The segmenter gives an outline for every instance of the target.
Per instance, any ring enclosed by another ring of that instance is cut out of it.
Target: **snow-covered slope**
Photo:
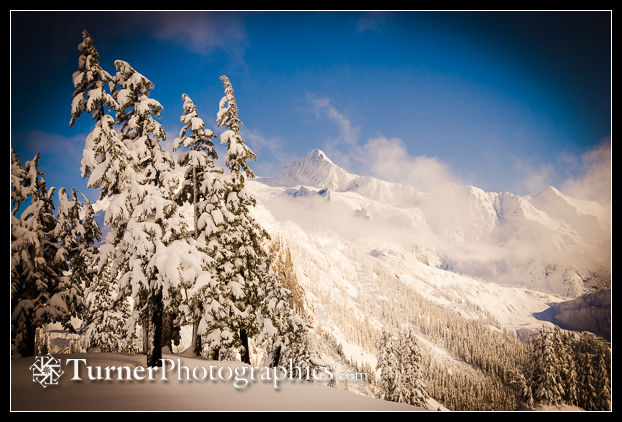
[[[322,151],[317,149],[310,152],[305,159],[295,161],[272,178],[257,179],[260,183],[277,188],[295,198],[308,197],[316,191],[335,204],[330,206],[314,204],[312,212],[308,206],[276,197],[277,204],[269,207],[276,216],[288,209],[298,207],[310,220],[314,220],[314,212],[325,206],[333,211],[351,227],[350,220],[363,217],[368,221],[362,231],[387,231],[426,251],[442,267],[494,282],[543,290],[564,296],[575,297],[583,293],[610,287],[610,208],[598,203],[570,198],[552,187],[534,196],[521,196],[506,192],[501,193],[487,192],[473,186],[448,184],[432,192],[422,192],[415,187],[352,174],[335,165]],[[323,221],[330,227],[335,222]]]
[[[32,374],[29,368],[33,363],[33,358],[19,358],[11,360],[11,409],[15,411],[303,411],[414,411],[423,409],[401,403],[395,403],[367,397],[312,383],[285,380],[277,392],[270,383],[258,380],[250,382],[246,388],[234,389],[234,377],[229,381],[209,380],[185,380],[183,370],[180,381],[175,370],[169,372],[167,381],[160,380],[158,374],[153,381],[117,381],[114,374],[111,381],[90,381],[85,366],[80,364],[79,375],[82,381],[72,381],[74,364],[66,365],[66,359],[85,359],[87,364],[94,367],[112,367],[112,373],[117,374],[113,368],[145,366],[145,357],[141,355],[104,353],[58,354],[54,356],[63,362],[64,375],[60,378],[58,385],[51,385],[45,388],[33,381]],[[221,367],[233,368],[247,365],[237,362],[208,361],[183,357],[182,364],[189,368],[207,368],[211,365],[215,366],[214,374],[218,374]],[[178,355],[164,355],[163,357],[177,362]],[[248,370],[243,377],[249,379]]]
[[[327,197],[325,190],[309,187],[273,187],[257,182],[248,182],[247,187],[258,201],[253,214],[271,234],[280,236],[289,249],[298,282],[305,292],[313,327],[311,334],[322,361],[343,371],[358,368],[374,375],[378,356],[377,342],[382,331],[413,329],[426,359],[433,359],[425,368],[440,366],[445,374],[458,372],[472,380],[479,379],[491,386],[495,380],[467,362],[465,356],[460,355],[462,345],[473,352],[489,350],[493,355],[510,356],[517,333],[551,323],[536,319],[533,314],[546,310],[549,305],[567,299],[554,294],[518,286],[506,286],[449,270],[447,265],[431,247],[435,239],[427,239],[431,231],[421,210],[395,207],[372,200],[353,192],[333,192]],[[375,395],[368,387],[350,386],[351,390],[364,395]],[[445,343],[445,336],[455,336],[456,341]],[[506,341],[508,349],[498,350]],[[438,378],[432,378],[429,383],[439,383]]]
[[[548,322],[536,317],[554,304],[610,285],[609,246],[610,218],[605,207],[596,203],[572,199],[552,188],[533,196],[486,192],[477,187],[449,184],[433,192],[423,192],[414,187],[351,174],[338,167],[322,151],[314,150],[305,159],[296,161],[273,178],[249,181],[247,187],[257,200],[255,216],[270,233],[280,236],[289,248],[298,281],[304,290],[313,320],[313,337],[323,360],[335,366],[351,365],[373,373],[377,362],[377,340],[380,332],[414,328],[429,369],[439,365],[446,374],[456,373],[484,383],[483,390],[496,388],[494,378],[472,362],[491,355],[510,357],[522,347],[514,336],[523,335]],[[428,381],[436,386],[439,381],[438,373]]]
[[[484,313],[489,313],[507,328],[527,328],[542,325],[531,314],[546,309],[549,303],[565,300],[563,296],[516,286],[505,286],[449,270],[436,253],[425,244],[424,232],[416,227],[426,224],[418,210],[399,209],[372,201],[351,192],[333,192],[330,201],[315,190],[315,195],[295,195],[301,190],[272,187],[256,182],[248,182],[247,186],[258,200],[255,216],[269,232],[282,236],[290,250],[299,281],[311,299],[316,314],[321,316],[323,307],[330,307],[325,300],[347,303],[350,299],[354,308],[362,295],[377,298],[390,295],[382,291],[377,278],[384,274],[397,277],[405,286],[413,288],[429,300],[456,310],[464,317],[483,318]],[[363,317],[366,311],[361,309],[357,311]],[[305,187],[306,192],[314,190]]]

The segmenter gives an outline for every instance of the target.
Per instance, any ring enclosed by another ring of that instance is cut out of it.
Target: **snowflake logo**
[[[38,382],[44,389],[49,385],[58,385],[58,380],[64,372],[61,368],[61,361],[55,358],[49,353],[43,356],[37,356],[34,363],[29,368],[33,375],[33,382]]]

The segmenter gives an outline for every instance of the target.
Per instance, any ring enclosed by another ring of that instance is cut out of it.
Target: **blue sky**
[[[11,143],[23,162],[39,151],[48,186],[76,188],[95,201],[99,193],[86,187],[79,170],[84,139],[94,124],[85,113],[70,130],[71,75],[76,69],[82,27],[93,37],[103,67],[114,75],[114,59],[125,60],[154,83],[152,96],[164,106],[161,120],[170,142],[179,132],[184,92],[193,99],[203,120],[216,132],[215,119],[223,89],[219,76],[225,73],[233,83],[246,141],[259,157],[251,166],[259,176],[271,176],[294,159],[304,157],[312,148],[322,148],[335,163],[355,173],[415,184],[428,191],[444,181],[472,184],[487,190],[531,194],[551,184],[574,196],[606,201],[610,190],[611,79],[610,12],[92,12],[16,12],[11,12]]]

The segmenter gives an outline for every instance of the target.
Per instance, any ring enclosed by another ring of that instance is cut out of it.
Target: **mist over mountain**
[[[551,186],[536,195],[522,196],[507,192],[486,192],[474,186],[449,183],[431,192],[423,192],[415,186],[389,182],[374,177],[354,175],[334,164],[322,150],[314,149],[305,158],[295,161],[271,178],[263,178],[256,180],[265,185],[282,188],[282,194],[271,198],[272,204],[266,204],[275,215],[287,216],[290,209],[298,216],[293,219],[304,224],[319,224],[315,211],[323,215],[321,223],[343,234],[353,234],[398,242],[418,246],[440,267],[493,282],[542,290],[568,297],[576,297],[584,293],[609,288],[610,281],[610,208],[605,204],[572,198]],[[332,201],[311,204],[313,191],[321,192]],[[303,195],[307,203],[295,204]]]

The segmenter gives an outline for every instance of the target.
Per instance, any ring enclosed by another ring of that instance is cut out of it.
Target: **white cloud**
[[[223,49],[231,53],[240,55],[245,48],[246,34],[244,22],[241,15],[235,13],[217,12],[169,12],[165,13],[156,13],[152,27],[152,34],[157,39],[170,41],[182,46],[193,52],[204,55],[210,54],[215,49]]]
[[[422,155],[414,156],[409,154],[403,141],[398,138],[390,138],[380,137],[369,140],[361,149],[362,154],[358,157],[362,164],[366,164],[373,176],[390,181],[398,182],[413,185],[424,191],[431,191],[447,183],[452,182],[456,183],[460,180],[452,173],[448,165],[437,158]]]
[[[591,200],[607,204],[611,204],[611,144],[608,138],[582,155],[578,155],[565,152],[559,154],[554,163],[548,163],[537,165],[528,160],[514,159],[514,170],[518,180],[512,192],[520,194],[534,194],[542,191],[549,186],[556,186],[565,194],[573,198]],[[573,174],[573,176],[564,178],[566,174]]]
[[[82,159],[82,150],[84,149],[86,134],[77,134],[70,137],[66,137],[62,135],[36,130],[26,132],[24,138],[30,150],[46,154],[59,156],[69,160],[77,158]]]
[[[582,172],[581,176],[568,178],[561,185],[562,192],[576,198],[592,200],[609,204],[611,203],[611,144],[608,137],[604,142],[582,155],[579,160],[579,165]]]
[[[348,117],[331,104],[330,98],[317,98],[310,95],[311,108],[317,117],[328,119],[338,127],[338,136],[325,139],[322,147],[333,161],[349,170],[365,175],[370,175],[389,181],[413,185],[424,191],[431,191],[446,183],[451,182],[457,183],[459,179],[451,171],[449,166],[436,157],[430,157],[422,155],[416,156],[410,155],[403,140],[381,136],[370,139],[362,145],[360,141],[360,128],[354,125]]]
[[[322,117],[327,118],[337,125],[339,132],[339,140],[344,141],[346,144],[353,145],[357,143],[359,134],[359,128],[354,126],[349,119],[335,108],[331,103],[330,99],[324,98],[310,98],[312,109],[318,117]]]
[[[551,163],[547,163],[538,165],[529,160],[514,158],[514,170],[517,180],[512,190],[513,193],[520,194],[533,194],[541,192],[549,186],[553,185],[556,178],[556,172],[554,167]]]

